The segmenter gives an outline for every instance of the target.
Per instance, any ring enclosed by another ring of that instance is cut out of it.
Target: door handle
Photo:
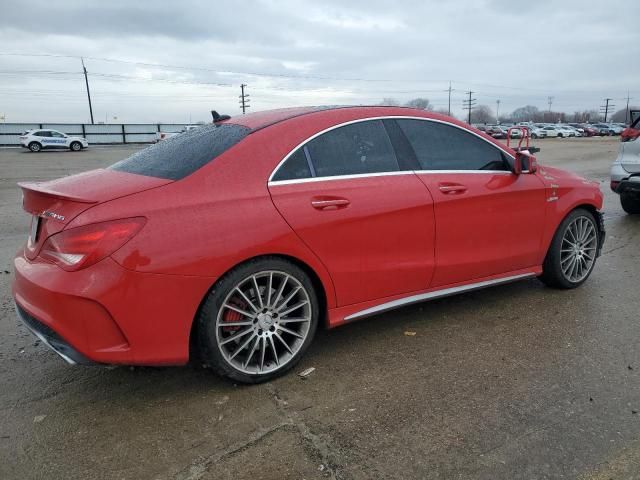
[[[453,185],[448,185],[442,184],[440,185],[439,186],[439,190],[444,193],[447,194],[458,194],[463,193],[467,191],[467,187],[466,186],[457,184]]]
[[[350,204],[349,200],[345,198],[321,197],[314,197],[311,201],[312,207],[319,210],[344,208]]]

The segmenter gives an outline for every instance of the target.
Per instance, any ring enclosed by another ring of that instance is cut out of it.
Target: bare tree
[[[627,109],[625,108],[615,112],[611,117],[611,121],[613,122],[620,123],[628,122],[630,118],[630,113],[627,113]],[[638,107],[631,106],[630,105],[629,110],[637,110],[640,108]]]
[[[455,116],[452,113],[450,116],[448,109],[444,108],[440,108],[440,109],[433,110],[434,112],[435,113],[436,113],[453,117]]]
[[[486,105],[479,105],[471,110],[471,123],[479,123],[484,124],[491,123],[495,123],[496,119],[490,107]]]
[[[536,118],[539,114],[539,109],[536,107],[531,105],[527,105],[516,109],[512,112],[511,116],[514,121],[536,121]]]
[[[429,100],[425,98],[415,98],[405,103],[405,106],[418,109],[427,110],[432,110],[432,106],[430,104]]]
[[[400,104],[401,103],[397,100],[393,98],[385,97],[387,98],[383,98],[379,105],[384,106],[399,106]]]

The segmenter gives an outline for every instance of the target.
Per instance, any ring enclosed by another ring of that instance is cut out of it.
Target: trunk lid
[[[46,239],[51,235],[60,231],[80,213],[98,204],[167,184],[172,182],[172,180],[127,173],[113,170],[100,169],[45,182],[26,182],[18,184],[23,192],[23,209],[33,216],[31,230],[25,251],[27,258],[33,259]]]

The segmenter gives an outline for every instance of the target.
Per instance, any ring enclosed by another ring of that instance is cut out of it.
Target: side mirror
[[[525,173],[534,174],[537,170],[537,161],[535,157],[531,155],[527,152],[522,151],[518,151],[515,158],[514,163],[513,169],[515,174],[518,175]]]

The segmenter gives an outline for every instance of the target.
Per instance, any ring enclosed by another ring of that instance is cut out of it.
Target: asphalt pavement
[[[376,478],[473,479],[628,479],[640,477],[640,255],[640,216],[626,216],[608,185],[608,172],[619,142],[615,138],[540,140],[539,162],[570,170],[600,181],[605,197],[607,240],[591,278],[578,290],[555,291],[532,279],[400,309],[330,331],[320,331],[306,356],[293,373],[258,387],[236,385],[200,368],[105,368],[69,366],[34,338],[16,319],[10,291],[13,255],[26,239],[30,217],[22,211],[18,181],[50,179],[114,163],[140,146],[96,147],[79,153],[59,152],[30,153],[17,149],[0,149],[0,479],[372,479]],[[304,380],[295,373],[312,366],[316,370]]]

